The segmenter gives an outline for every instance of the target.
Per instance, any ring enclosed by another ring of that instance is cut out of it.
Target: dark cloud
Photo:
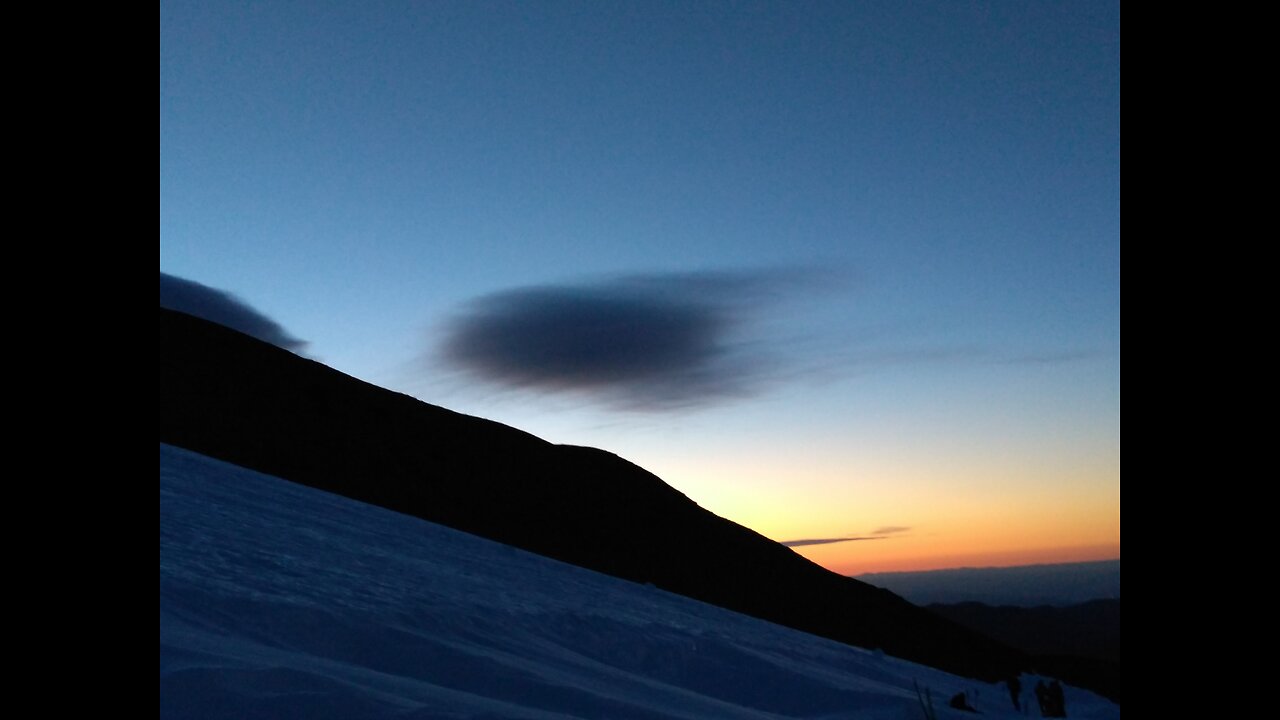
[[[715,307],[674,301],[637,293],[596,292],[562,288],[542,288],[501,293],[477,303],[472,313],[455,327],[447,348],[451,358],[483,374],[515,384],[589,386],[650,381],[710,365],[722,351],[719,344],[727,319]]]
[[[873,531],[872,535],[882,536],[886,535],[904,533],[909,532],[912,528],[908,526],[883,526]]]
[[[632,408],[653,410],[692,406],[752,393],[769,363],[758,346],[751,350],[738,334],[761,305],[772,301],[806,279],[802,271],[766,273],[703,273],[629,276],[591,285],[553,285],[510,290],[479,298],[450,325],[443,350],[447,361],[486,380],[509,386],[543,390],[581,392]]]
[[[295,352],[301,352],[307,343],[292,336],[278,324],[231,294],[182,278],[160,273],[160,306],[199,317],[228,327],[261,340]]]
[[[779,543],[787,547],[796,547],[837,543],[855,541],[859,541],[882,540],[887,538],[882,536],[874,537],[860,536],[860,537],[825,538],[782,541]]]

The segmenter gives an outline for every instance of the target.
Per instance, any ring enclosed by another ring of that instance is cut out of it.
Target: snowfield
[[[918,720],[926,717],[916,686],[931,698],[938,718],[1022,718],[1039,715],[1030,691],[1036,679],[1023,677],[1026,713],[1014,710],[1005,686],[985,684],[788,629],[658,590],[574,567],[427,522],[264,475],[162,444],[160,451],[160,708],[161,718],[604,718],[612,720],[671,718],[854,718]],[[1067,688],[1067,713],[1070,718],[1119,718],[1119,707],[1088,692]],[[963,691],[982,716],[946,708],[949,698]]]

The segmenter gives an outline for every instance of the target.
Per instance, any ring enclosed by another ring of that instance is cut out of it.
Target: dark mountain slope
[[[1029,665],[1022,654],[912,605],[893,594],[825,570],[771,540],[704,510],[645,470],[602,450],[551,444],[515,429],[440,408],[376,387],[231,330],[183,314],[161,309],[160,376],[160,440],[220,459],[449,526],[612,575],[641,582],[842,642],[869,647],[974,678],[999,679]]]
[[[974,602],[951,604],[930,604],[928,609],[961,624],[975,629],[1010,645],[1038,655],[1071,655],[1120,662],[1120,599],[1100,599],[1085,603],[1063,607],[1040,606],[1032,607],[992,606]]]
[[[1087,687],[1119,703],[1121,686],[1120,651],[1120,599],[1100,599],[1063,607],[1044,606],[1034,607],[994,606],[973,602],[927,605],[929,610],[1023,651],[1036,655],[1035,663],[1038,669],[1076,685]]]

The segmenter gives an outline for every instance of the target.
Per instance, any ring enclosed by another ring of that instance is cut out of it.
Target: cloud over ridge
[[[217,323],[285,349],[300,353],[308,343],[290,335],[281,325],[233,295],[224,291],[209,287],[197,282],[162,273],[160,275],[160,306],[167,309],[179,311]]]

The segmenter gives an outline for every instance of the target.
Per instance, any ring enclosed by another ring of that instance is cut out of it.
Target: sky
[[[554,442],[603,447],[651,470],[702,506],[782,542],[819,563],[846,573],[1105,559],[1120,556],[1120,92],[1119,3],[428,2],[165,2],[160,7],[160,260],[162,301],[217,309],[224,322],[245,321],[265,338],[359,378],[456,410],[510,424]]]

